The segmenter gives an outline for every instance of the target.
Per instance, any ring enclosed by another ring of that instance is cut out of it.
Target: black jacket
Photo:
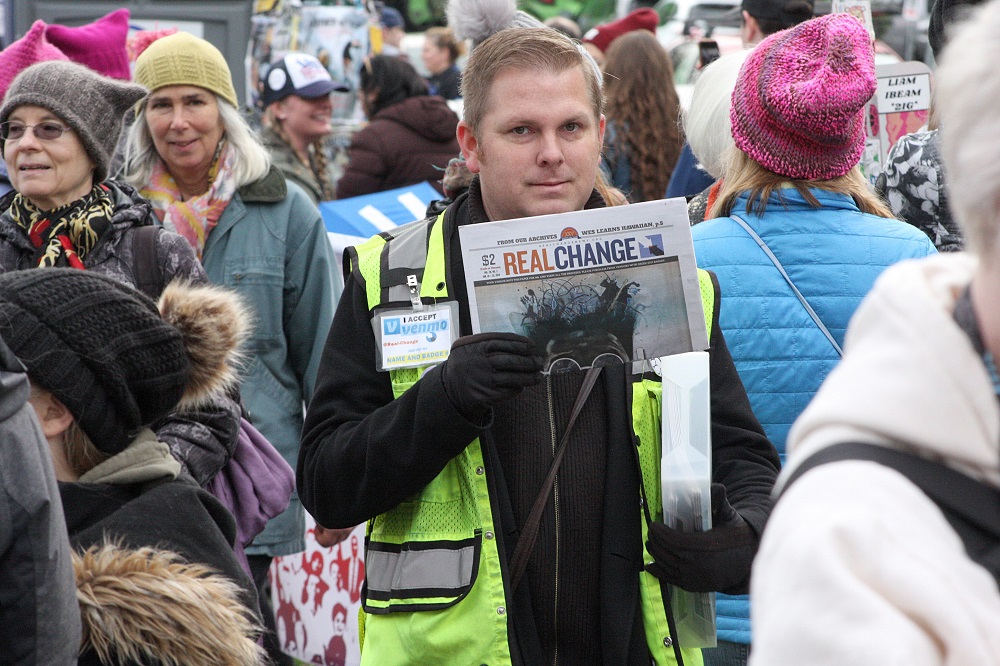
[[[533,418],[540,395],[536,387],[494,411],[503,415],[484,429],[462,418],[446,396],[438,367],[428,371],[413,388],[394,401],[388,373],[376,371],[376,349],[364,290],[348,275],[321,364],[320,379],[306,419],[297,473],[298,489],[305,507],[326,527],[348,527],[389,510],[416,493],[477,436],[482,440],[497,523],[503,526],[501,554],[512,555],[522,518],[548,468],[544,463],[517,470],[512,450],[527,450],[538,429]],[[638,574],[642,567],[641,518],[638,464],[633,453],[628,391],[623,366],[604,373],[581,416],[567,451],[576,451],[578,468],[599,479],[593,493],[579,486],[564,503],[579,509],[576,528],[591,528],[588,534],[564,525],[575,548],[556,555],[550,545],[557,529],[545,518],[526,573],[529,583],[507,598],[517,610],[509,614],[511,650],[515,663],[538,663],[551,653],[550,635],[584,637],[569,653],[561,640],[558,649],[568,664],[576,658],[607,663],[650,663],[640,612]],[[759,534],[770,510],[769,494],[778,473],[778,456],[755,418],[724,341],[716,316],[710,340],[714,479],[726,485],[731,503]],[[469,192],[450,206],[445,218],[446,255],[450,263],[448,292],[460,303],[461,334],[472,333],[458,241],[458,225],[487,221],[475,180]],[[557,557],[561,568],[579,572],[567,593],[573,601],[556,614],[545,598],[545,576]],[[580,378],[556,388],[557,420],[564,424]],[[570,475],[575,464],[569,452],[560,476]],[[560,623],[558,632],[540,631],[551,621]],[[510,425],[517,418],[527,425],[524,431]],[[599,454],[586,457],[596,446],[602,447]]]
[[[255,588],[236,560],[232,547],[236,532],[234,519],[222,504],[188,477],[121,485],[59,482],[59,487],[72,547],[79,552],[111,542],[122,547],[111,570],[128,570],[134,561],[144,559],[140,549],[144,547],[175,553],[185,562],[207,566],[241,588],[239,599],[248,617],[257,618],[258,603]],[[177,627],[170,654],[175,658],[195,649],[205,636],[205,628],[192,626],[194,619],[183,617],[183,611],[172,600],[176,591],[170,585],[191,586],[199,583],[180,576],[173,578],[169,570],[163,570],[148,587],[136,591],[134,600],[101,609],[98,618],[143,613],[152,605],[161,610],[157,616],[130,627],[128,622],[103,622],[89,630],[107,635],[113,645],[123,646],[134,641],[140,644],[140,626]],[[228,630],[221,635],[237,643],[251,641],[224,614],[221,607],[215,607],[218,622]],[[103,579],[81,562],[77,584],[82,588],[100,586]],[[95,665],[103,663],[88,644],[78,663]],[[206,609],[217,604],[224,606],[227,602],[222,597],[206,596]],[[105,598],[95,592],[94,599]]]

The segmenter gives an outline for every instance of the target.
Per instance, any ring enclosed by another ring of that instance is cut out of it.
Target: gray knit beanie
[[[94,183],[100,183],[108,177],[108,168],[118,143],[125,113],[148,93],[141,85],[104,77],[81,65],[67,61],[49,61],[32,65],[20,73],[11,84],[0,108],[0,123],[5,122],[16,108],[27,105],[38,106],[50,110],[74,130],[81,141],[88,155],[95,164]]]
[[[457,38],[471,41],[473,49],[496,33],[513,28],[548,28],[536,18],[517,8],[516,0],[448,0],[446,9],[447,23],[453,30]],[[570,38],[560,31],[553,30],[575,44],[580,53],[595,71],[599,85],[603,85],[603,74],[600,67],[594,59],[578,41]]]

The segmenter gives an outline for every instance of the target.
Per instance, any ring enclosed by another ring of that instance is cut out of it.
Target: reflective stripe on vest
[[[454,663],[510,665],[504,586],[481,446],[476,438],[416,496],[369,521],[366,548],[366,586],[363,600],[365,641],[362,647],[362,664]],[[418,276],[422,298],[447,299],[443,214],[432,222],[421,221],[376,237],[349,251],[353,273],[365,289],[370,311],[390,303],[410,303],[407,275]],[[394,398],[398,398],[416,382],[428,368],[408,368],[390,372]]]
[[[364,607],[371,615],[364,625],[368,639],[361,654],[366,664],[392,660],[399,650],[409,650],[422,631],[444,632],[446,626],[457,633],[453,644],[439,637],[419,642],[424,649],[447,644],[449,649],[465,649],[477,639],[493,641],[492,652],[509,650],[506,637],[506,606],[498,556],[480,443],[476,440],[445,466],[441,473],[417,496],[370,521],[366,553],[367,591]],[[354,276],[364,285],[370,312],[384,305],[410,303],[407,275],[417,275],[421,298],[448,299],[442,213],[436,219],[416,222],[382,234],[348,251]],[[655,520],[661,518],[659,475],[661,386],[658,381],[644,380],[633,385],[633,423],[639,440],[641,475]],[[656,664],[675,664],[673,652],[663,639],[669,636],[658,580],[643,571],[640,581],[641,601],[648,646]],[[399,621],[374,638],[377,622],[391,622],[396,615],[421,610],[459,613],[450,624],[439,619],[422,628],[413,619]],[[709,339],[711,335],[715,290],[708,272],[698,269],[699,285]],[[394,397],[399,398],[429,368],[411,368],[390,372]],[[482,656],[483,646],[460,654],[440,655],[452,663],[510,663],[509,652],[501,652],[499,662]],[[702,665],[700,649],[683,649],[687,666]],[[433,654],[409,655],[409,659],[434,660]],[[643,544],[647,527],[642,518]]]

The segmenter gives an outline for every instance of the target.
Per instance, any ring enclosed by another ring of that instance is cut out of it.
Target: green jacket
[[[321,185],[317,175],[310,166],[303,164],[291,146],[281,138],[275,130],[269,127],[263,127],[260,134],[261,140],[264,146],[270,154],[272,159],[272,164],[280,170],[286,179],[300,186],[315,204],[328,199],[323,194]],[[329,181],[327,185],[330,192],[335,191],[335,183]]]
[[[246,361],[241,389],[244,402],[254,424],[294,469],[296,463],[303,421],[303,407],[313,394],[320,357],[341,289],[334,277],[335,263],[333,250],[316,206],[298,186],[288,182],[274,166],[265,178],[239,189],[208,236],[201,261],[211,282],[233,289],[253,311],[252,333],[245,347]],[[293,494],[288,510],[269,521],[267,527],[246,550],[248,554],[285,555],[304,550],[304,515],[297,494]]]

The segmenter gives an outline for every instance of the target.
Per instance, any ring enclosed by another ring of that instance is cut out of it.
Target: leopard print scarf
[[[20,194],[14,197],[9,212],[13,221],[26,232],[34,248],[33,262],[36,267],[67,267],[85,269],[84,260],[102,238],[112,227],[113,201],[106,186],[98,184],[83,198],[50,211],[42,211]]]

